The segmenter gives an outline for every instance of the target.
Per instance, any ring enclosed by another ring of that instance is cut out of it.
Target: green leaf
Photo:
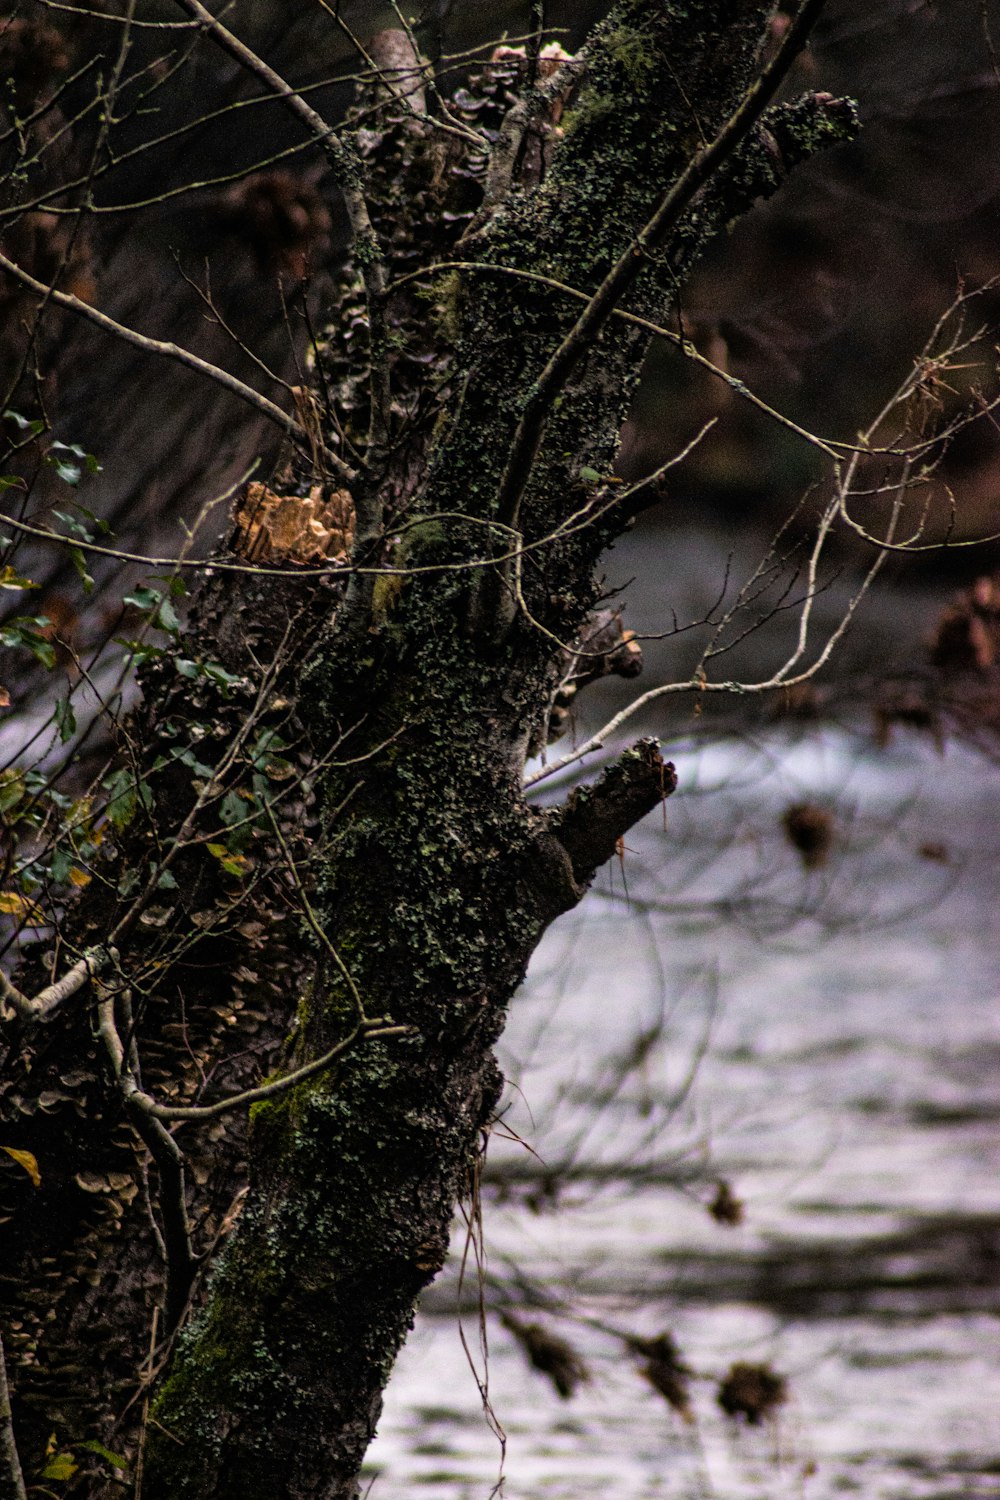
[[[219,815],[222,823],[228,827],[241,822],[249,816],[251,810],[248,806],[247,800],[237,792],[230,790],[223,799],[219,808]]]
[[[77,731],[77,722],[74,710],[69,697],[65,699],[58,699],[55,705],[54,716],[61,743],[66,744]]]
[[[6,409],[3,413],[4,418],[13,422],[23,434],[37,437],[45,428],[45,422],[41,419],[29,420],[21,414],[11,409]]]
[[[56,660],[54,647],[48,639],[39,633],[38,627],[49,627],[52,623],[46,616],[39,617],[15,617],[9,620],[0,629],[0,644],[13,648],[23,648],[29,650],[49,670],[54,668]]]
[[[192,747],[182,746],[174,746],[170,752],[171,757],[192,770],[196,776],[210,780],[214,774],[213,769],[199,761]]]
[[[57,848],[53,853],[49,865],[49,874],[52,881],[57,884],[65,884],[69,878],[70,871],[74,864],[74,859],[72,853],[66,849]]]
[[[144,610],[152,609],[159,604],[161,596],[159,592],[146,586],[139,586],[123,597],[123,603],[133,605]]]
[[[15,769],[9,768],[0,773],[0,814],[4,814],[10,811],[24,799],[27,791],[24,778],[20,772]]]
[[[163,658],[166,654],[165,649],[147,642],[115,637],[115,643],[126,648],[129,654],[126,660],[127,666],[138,667],[148,661]]]
[[[134,816],[138,803],[138,793],[133,772],[122,768],[111,775],[105,783],[104,788],[109,798],[105,810],[108,817],[118,832],[129,824]]]
[[[90,541],[94,538],[91,529],[76,514],[67,511],[54,509],[52,515],[68,529],[70,533],[79,537],[85,541]]]
[[[267,771],[269,764],[274,763],[276,759],[276,753],[289,747],[287,742],[283,740],[276,730],[265,729],[258,737],[250,752],[253,766],[256,771],[263,772]]]
[[[94,587],[95,581],[88,569],[84,554],[78,546],[70,546],[68,550],[73,565],[82,583],[85,594],[90,594]]]
[[[229,696],[231,688],[244,680],[240,675],[231,673],[220,664],[215,662],[197,661],[185,658],[175,658],[175,667],[179,674],[191,680],[199,679],[211,682],[222,689],[225,697]]]
[[[79,1450],[83,1450],[93,1453],[104,1460],[115,1468],[122,1471],[127,1470],[129,1466],[127,1459],[121,1455],[114,1453],[97,1440],[87,1440],[76,1445]]]
[[[51,453],[45,455],[45,462],[54,468],[59,478],[65,483],[71,486],[77,485],[83,476],[83,468],[79,465]]]
[[[177,882],[171,871],[167,870],[162,870],[159,874],[156,883],[156,888],[164,890],[172,890],[177,889]]]
[[[225,872],[237,878],[244,879],[251,870],[251,862],[246,856],[232,853],[225,845],[218,843],[207,843],[206,848],[218,861]]]
[[[277,794],[268,777],[262,773],[256,771],[252,777],[252,787],[255,803],[263,807],[267,805]]]
[[[155,616],[152,622],[154,626],[163,630],[172,635],[176,636],[180,630],[180,620],[173,606],[167,597],[162,597]]]
[[[124,597],[123,603],[133,605],[150,613],[150,623],[153,628],[161,629],[175,637],[180,633],[180,620],[170,600],[164,592],[144,585],[136,588]]]
[[[579,475],[580,479],[587,483],[596,483],[600,482],[601,476],[598,471],[589,466],[582,466],[579,471]]]
[[[219,664],[212,662],[205,662],[200,664],[201,674],[210,681],[226,690],[226,696],[228,696],[228,690],[243,680],[238,674],[231,673]]]
[[[66,484],[78,484],[84,474],[99,474],[100,466],[95,457],[76,443],[50,443],[44,459]]]

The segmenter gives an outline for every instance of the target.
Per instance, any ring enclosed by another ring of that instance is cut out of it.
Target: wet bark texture
[[[200,755],[215,768],[271,661],[280,665],[266,701],[315,773],[315,794],[282,807],[283,843],[260,828],[259,880],[232,924],[214,924],[177,959],[177,940],[220,902],[217,867],[201,845],[185,855],[180,892],[162,926],[137,926],[121,946],[122,983],[141,975],[146,999],[136,1029],[150,1093],[182,1102],[205,1095],[206,1064],[231,1093],[255,1069],[302,1067],[353,1033],[361,1011],[402,1031],[380,1039],[358,1037],[331,1066],[225,1124],[181,1126],[176,1141],[205,1168],[187,1186],[199,1261],[178,1339],[164,1325],[159,1262],[141,1191],[123,1203],[114,1186],[143,1184],[147,1168],[124,1111],[96,1065],[86,997],[10,1048],[6,1111],[53,1170],[39,1191],[19,1183],[3,1265],[21,1267],[6,1323],[16,1406],[32,1459],[50,1430],[143,1454],[143,1500],[353,1500],[387,1379],[422,1290],[444,1263],[455,1202],[468,1191],[502,1083],[491,1049],[544,927],[575,905],[622,835],[674,788],[655,743],[642,741],[560,808],[529,807],[520,787],[528,745],[540,737],[566,655],[599,598],[592,568],[634,509],[592,478],[608,472],[647,341],[634,325],[612,319],[576,366],[517,485],[516,520],[491,528],[515,431],[541,372],[581,307],[518,270],[593,292],[702,144],[732,114],[753,78],[770,7],[727,0],[623,0],[595,31],[554,138],[542,107],[496,203],[482,212],[484,170],[462,144],[388,105],[359,141],[391,279],[434,260],[474,262],[478,271],[446,270],[389,298],[394,426],[366,480],[386,517],[382,536],[356,549],[355,560],[395,570],[345,588],[293,577],[226,575],[206,583],[183,653],[207,652],[248,685],[181,703],[169,656],[147,676],[145,705],[131,732],[152,788],[152,808],[119,841],[118,869],[144,866],[157,824],[175,827],[193,798],[189,779],[163,760],[164,734],[185,715],[214,727]],[[703,246],[803,156],[852,130],[849,110],[817,96],[773,108],[695,199],[666,242],[651,247],[623,306],[662,319]],[[346,436],[360,444],[369,418],[358,267],[346,267],[320,358]],[[458,108],[499,126],[519,84],[517,62],[474,79]],[[74,941],[112,928],[127,899],[116,889],[68,918]],[[292,847],[309,908],[288,901],[281,855]],[[100,1326],[117,1374],[104,1385],[86,1331]],[[281,484],[303,496],[316,476],[289,462]],[[60,1097],[30,1108],[40,1078],[60,1078]],[[529,550],[516,569],[502,559],[515,529]],[[154,1401],[134,1373],[149,1349]],[[81,1472],[77,1492],[103,1495],[102,1479]],[[587,524],[564,525],[589,504]]]

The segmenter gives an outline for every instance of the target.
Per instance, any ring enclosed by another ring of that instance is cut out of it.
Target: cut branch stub
[[[551,827],[570,857],[576,881],[586,884],[599,867],[615,854],[619,841],[630,829],[676,789],[677,777],[673,762],[663,762],[657,740],[647,738],[639,741],[619,758],[596,783],[575,790],[564,805],[551,815]]]

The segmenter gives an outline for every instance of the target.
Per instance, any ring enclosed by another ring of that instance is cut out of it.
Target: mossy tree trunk
[[[659,231],[641,236],[666,194],[746,97],[758,70],[770,6],[738,0],[622,0],[592,35],[583,64],[564,77],[566,96],[527,91],[526,132],[506,109],[520,64],[499,63],[459,107],[502,128],[486,177],[464,144],[389,102],[359,143],[373,220],[387,254],[388,379],[396,399],[389,426],[369,447],[357,490],[356,570],[345,584],[234,573],[210,581],[178,654],[209,655],[255,691],[270,659],[281,666],[269,690],[318,767],[315,796],[272,817],[272,869],[242,914],[223,939],[211,931],[154,979],[156,920],[121,946],[122,975],[145,963],[148,996],[137,1043],[161,1056],[180,1004],[214,1065],[249,1051],[233,1001],[235,972],[261,1019],[249,1056],[272,1063],[279,1036],[289,1035],[278,1073],[303,1067],[349,1040],[332,1064],[251,1108],[248,1131],[231,1121],[202,1183],[188,1185],[190,1215],[206,1214],[187,1323],[154,1362],[158,1386],[144,1434],[143,1500],[245,1500],[246,1495],[349,1500],[380,1412],[382,1391],[423,1289],[444,1263],[454,1205],[467,1190],[503,1084],[491,1050],[544,927],[576,904],[623,834],[673,789],[672,770],[645,740],[560,808],[529,807],[521,787],[528,747],[543,735],[553,690],[598,600],[593,565],[642,500],[605,483],[647,342],[637,324],[607,316],[591,334],[571,334],[582,307],[555,284],[592,294],[617,273],[616,308],[662,318],[703,246],[807,153],[852,131],[848,107],[813,95],[749,123]],[[127,1364],[141,1354],[156,1290],[150,1232],[138,1210],[98,1227],[65,1168],[48,1189],[53,1214],[11,1220],[33,1340],[11,1340],[17,1401],[42,1435],[51,1420],[36,1373],[61,1374],[61,1419],[117,1448],[136,1441],[145,1403],[103,1398],[92,1370],[66,1395],[73,1352],[45,1330],[44,1251],[61,1190],[67,1256],[85,1240],[101,1257],[62,1294],[59,1326],[82,1331],[99,1300]],[[371,414],[357,324],[361,264],[346,269],[316,385],[333,391],[344,431],[359,447]],[[34,1138],[50,1161],[75,1129],[80,1139],[67,1161],[139,1173],[127,1113],[95,1099],[81,1125],[55,1106]],[[180,819],[192,796],[163,755],[164,730],[180,713],[169,658],[148,676],[141,729],[154,818]],[[58,1069],[71,1045],[93,1055],[85,1006],[18,1043],[35,1079]],[[216,726],[213,768],[247,708],[242,689],[205,682],[201,715]],[[212,856],[200,845],[188,852],[173,927],[213,901]],[[293,859],[301,901],[294,919],[274,916],[284,853]],[[69,918],[80,946],[95,920],[113,931],[122,895]],[[249,1186],[232,1234],[215,1208],[238,1183],[245,1150]],[[200,1123],[177,1131],[178,1143],[213,1159]],[[141,865],[144,834],[125,830],[119,859]],[[312,478],[289,467],[285,491],[304,498]],[[442,270],[392,290],[392,280],[433,263]],[[287,967],[261,978],[264,941]],[[549,361],[561,346],[568,352],[552,390]],[[205,1015],[228,1012],[236,1026],[211,1029]],[[361,1018],[382,1021],[383,1036],[358,1033]],[[198,1080],[183,1077],[177,1100],[192,1099]]]

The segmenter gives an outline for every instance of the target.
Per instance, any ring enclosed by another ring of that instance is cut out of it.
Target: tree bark
[[[194,1029],[193,1053],[230,1066],[227,1085],[240,1085],[249,1064],[271,1067],[287,1031],[279,1075],[343,1048],[332,1065],[252,1107],[246,1137],[239,1119],[175,1130],[186,1151],[209,1158],[204,1183],[186,1187],[197,1247],[213,1275],[193,1284],[194,1311],[174,1340],[169,1305],[152,1332],[157,1392],[147,1423],[141,1393],[122,1411],[158,1296],[156,1245],[140,1208],[97,1213],[74,1177],[144,1179],[129,1115],[101,1077],[85,1004],[11,1046],[13,1114],[41,1076],[58,1076],[77,1048],[88,1080],[24,1130],[55,1168],[32,1217],[15,1205],[10,1242],[24,1270],[16,1296],[16,1393],[37,1444],[57,1409],[72,1434],[128,1447],[143,1441],[143,1500],[245,1500],[247,1493],[310,1500],[352,1500],[393,1361],[411,1325],[419,1295],[444,1263],[454,1205],[469,1188],[503,1083],[491,1050],[545,926],[575,905],[625,832],[675,787],[655,743],[643,740],[559,809],[528,805],[522,775],[566,658],[599,597],[592,567],[631,514],[606,483],[647,337],[614,317],[576,348],[551,402],[544,387],[550,359],[573,338],[580,305],[552,289],[558,281],[593,294],[627,254],[640,264],[616,305],[659,317],[708,241],[803,156],[853,131],[850,108],[822,95],[775,107],[743,133],[661,240],[640,235],[700,147],[735,113],[754,76],[770,7],[727,0],[622,0],[593,34],[558,133],[544,91],[492,205],[464,145],[439,139],[396,100],[360,144],[375,225],[395,277],[439,261],[429,303],[410,282],[387,297],[395,426],[383,451],[368,454],[367,492],[354,495],[384,522],[354,544],[355,571],[346,587],[236,573],[209,582],[188,640],[149,672],[139,736],[152,809],[121,841],[122,866],[141,869],[157,826],[178,826],[194,794],[165,749],[180,709],[173,657],[204,652],[251,686],[224,691],[202,681],[196,719],[212,726],[214,770],[269,662],[279,664],[271,692],[318,766],[316,809],[283,810],[262,838],[254,921],[209,934],[155,978],[160,929],[131,930],[122,947],[120,993],[141,969],[149,995],[136,1030],[151,1092],[182,1104],[198,1092],[197,1068],[168,1068],[179,1015]],[[358,304],[361,267],[347,267],[322,361],[348,435],[360,444],[371,415],[359,353],[336,341]],[[73,1389],[72,1368],[97,1304],[113,1328],[120,1370],[113,1397],[101,1396],[92,1366]],[[175,936],[215,901],[212,858],[201,844],[184,855],[182,889],[167,927]],[[53,1338],[46,1243],[55,1234],[76,1271],[58,1298],[60,1332]],[[80,942],[96,920],[108,932],[128,902],[118,890],[69,919]],[[303,898],[262,937],[259,916],[282,906],[284,852],[293,855]],[[244,1150],[250,1184],[231,1235],[225,1193],[238,1187]],[[484,84],[484,115],[505,103],[495,75]],[[248,1050],[238,1005],[259,1018]],[[395,1035],[366,1038],[358,1023],[378,1020]],[[291,467],[285,487],[301,497],[309,480]]]

